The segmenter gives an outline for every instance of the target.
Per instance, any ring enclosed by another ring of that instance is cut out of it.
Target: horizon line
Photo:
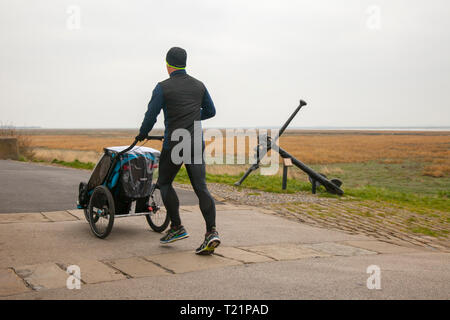
[[[286,130],[305,130],[320,129],[325,130],[348,129],[450,129],[450,126],[304,126],[300,127],[290,127]],[[137,130],[138,132],[139,128],[125,127],[105,127],[101,128],[97,127],[53,127],[31,126],[5,126],[1,128],[26,129],[58,130],[127,130]],[[224,126],[222,127],[205,127],[202,129],[252,129],[250,128],[259,129],[276,129],[281,127],[275,126]],[[164,130],[163,126],[151,129],[154,130]]]

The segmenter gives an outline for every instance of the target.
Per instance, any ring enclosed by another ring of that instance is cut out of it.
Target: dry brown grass
[[[248,169],[249,165],[208,165],[207,173],[221,175],[225,174],[232,175],[238,175],[244,172]],[[305,180],[307,177],[303,171],[294,169],[295,170],[288,170],[288,178]],[[320,172],[326,174],[326,175],[331,174],[335,172],[339,172],[340,168],[330,168],[324,167],[320,169]],[[283,169],[281,165],[275,175],[282,176]]]
[[[96,163],[99,159],[101,155],[101,152],[91,151],[68,150],[66,149],[53,149],[39,148],[39,147],[34,149],[35,159],[43,160],[50,162],[55,159],[64,161],[71,162],[77,159],[82,162],[88,163],[89,162]]]
[[[365,135],[359,134],[357,135],[345,135],[287,136],[281,138],[281,146],[306,163],[318,164],[341,163],[354,163],[371,161],[376,160],[383,160],[392,163],[397,161],[400,162],[407,159],[414,159],[427,162],[439,161],[450,166],[450,135],[447,134],[430,136],[426,135]]]
[[[319,171],[322,173],[326,175],[338,173],[339,174],[341,174],[345,171],[338,167],[329,167],[325,165],[326,166],[322,166]]]
[[[102,152],[104,147],[114,146],[130,145],[134,141],[134,136],[124,137],[97,137],[89,135],[32,135],[28,136],[31,140],[31,144],[36,147],[41,147],[51,149],[63,149],[85,151],[91,151]],[[161,148],[161,142],[157,141],[149,141],[144,145],[156,148]]]
[[[423,175],[427,176],[436,177],[443,177],[449,175],[450,175],[450,166],[443,164],[433,164],[435,165],[430,165],[424,168],[423,173]]]
[[[279,145],[306,164],[319,164],[323,165],[341,163],[360,163],[370,161],[376,161],[386,164],[401,163],[406,160],[428,163],[423,174],[436,177],[450,175],[450,132],[419,132],[415,133],[393,132],[331,132],[318,131],[314,132],[290,131],[280,139]],[[104,147],[115,145],[129,145],[133,140],[134,136],[132,132],[117,132],[111,131],[104,133],[90,130],[89,134],[79,134],[82,130],[73,130],[69,133],[62,130],[56,133],[47,134],[42,130],[22,137],[29,140],[31,146],[49,149],[88,151],[102,152]],[[159,149],[161,148],[161,141],[149,141],[144,145]],[[236,170],[242,170],[239,165],[232,169],[219,169],[227,171],[222,173],[236,173]],[[248,146],[244,152],[248,156]]]
[[[450,176],[450,134],[445,132],[441,134],[431,135],[418,134],[404,135],[381,134],[377,135],[344,135],[290,136],[282,137],[281,142],[281,146],[286,148],[295,156],[300,158],[303,162],[313,164],[348,163],[358,163],[370,161],[376,161],[386,164],[392,164],[401,163],[406,160],[428,163],[422,174],[434,177]]]
[[[249,165],[209,165],[207,171],[208,173],[213,174],[217,174],[221,175],[224,174],[233,175],[237,175],[241,173],[247,169]]]

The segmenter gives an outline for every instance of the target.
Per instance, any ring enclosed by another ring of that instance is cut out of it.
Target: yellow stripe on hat
[[[187,68],[185,67],[178,67],[170,65],[166,60],[166,64],[170,67],[172,67],[172,68],[181,70]]]

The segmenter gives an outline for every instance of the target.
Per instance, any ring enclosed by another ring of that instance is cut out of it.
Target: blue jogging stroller
[[[85,217],[89,224],[93,234],[99,238],[106,238],[112,230],[115,218],[138,216],[144,215],[151,228],[157,232],[163,232],[167,227],[170,220],[163,206],[159,189],[157,183],[153,183],[153,174],[159,163],[160,151],[151,148],[140,146],[136,147],[137,139],[128,147],[124,146],[104,148],[104,152],[94,169],[88,182],[79,183],[78,208],[84,210]],[[164,136],[148,136],[147,140],[162,140]]]

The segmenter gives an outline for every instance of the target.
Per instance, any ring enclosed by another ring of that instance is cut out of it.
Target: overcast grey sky
[[[0,0],[0,121],[20,126],[39,126],[51,128],[139,128],[153,89],[157,82],[167,78],[164,61],[167,50],[173,46],[181,46],[188,51],[188,73],[204,82],[218,108],[216,117],[203,123],[206,127],[279,126],[297,106],[300,97],[310,103],[293,122],[293,126],[450,126],[450,2],[446,0],[380,0],[241,1],[219,0],[187,1],[38,0]],[[79,30],[76,12],[70,6],[80,9]],[[156,127],[163,127],[163,117],[161,113]]]

